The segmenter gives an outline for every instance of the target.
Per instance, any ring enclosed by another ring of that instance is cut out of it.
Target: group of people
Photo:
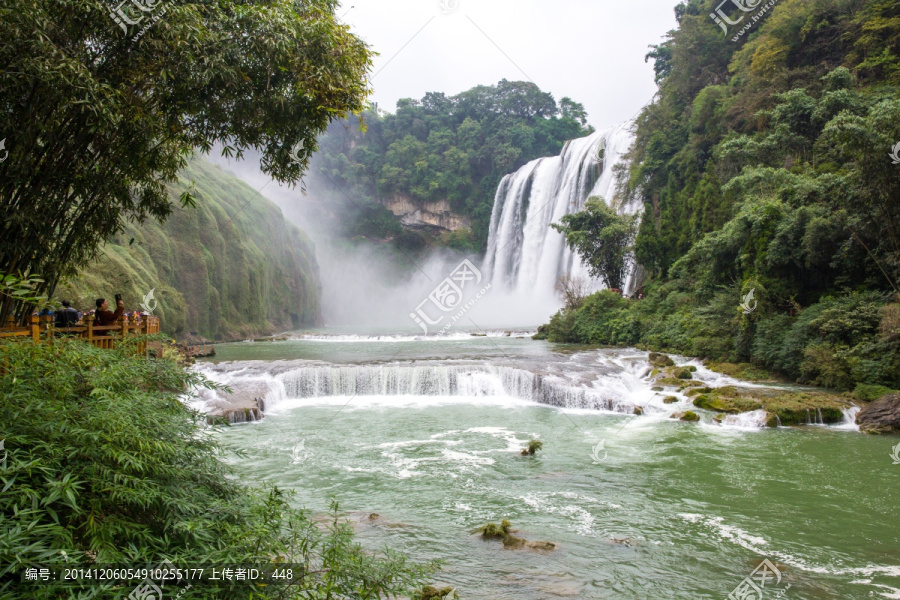
[[[123,300],[117,299],[117,306],[115,311],[110,310],[108,303],[105,299],[101,298],[96,300],[96,308],[94,311],[94,325],[99,326],[108,326],[116,324],[119,317],[125,314],[125,309]],[[65,300],[61,302],[63,308],[55,313],[55,324],[57,328],[67,328],[75,325],[82,319],[82,313],[72,307],[69,301]]]

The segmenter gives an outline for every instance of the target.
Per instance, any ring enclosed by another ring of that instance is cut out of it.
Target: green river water
[[[455,586],[462,599],[725,599],[767,558],[779,572],[757,591],[731,597],[817,599],[900,598],[900,511],[896,496],[900,467],[890,456],[897,439],[861,435],[852,425],[765,429],[741,420],[718,426],[707,412],[699,425],[667,418],[690,404],[664,405],[643,378],[647,354],[634,350],[577,349],[557,347],[522,336],[423,338],[414,336],[340,335],[318,332],[276,342],[219,345],[217,358],[198,367],[213,378],[233,384],[252,379],[271,385],[265,420],[229,428],[221,434],[224,443],[244,453],[231,461],[246,481],[296,489],[299,504],[318,513],[326,512],[331,497],[338,498],[365,546],[401,548],[415,558],[444,560],[438,583]],[[525,539],[556,543],[554,551],[511,550],[471,533],[474,527],[507,518]],[[583,388],[609,405],[597,408],[570,391],[543,401],[511,389],[520,373],[536,373],[566,389]],[[536,457],[522,458],[518,450],[531,438],[545,443]],[[735,383],[699,368],[697,376],[718,384]],[[633,405],[645,408],[645,416],[633,416]]]

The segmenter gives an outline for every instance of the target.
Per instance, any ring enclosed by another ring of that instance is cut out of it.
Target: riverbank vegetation
[[[340,518],[337,504],[325,522],[293,507],[290,494],[276,488],[256,489],[242,485],[222,461],[223,449],[201,415],[187,408],[179,398],[184,389],[207,384],[196,374],[185,370],[173,358],[149,359],[134,355],[134,344],[124,341],[114,350],[100,350],[79,341],[58,342],[54,345],[0,342],[0,411],[4,415],[0,428],[4,449],[0,482],[0,598],[92,597],[121,598],[136,586],[99,585],[87,587],[23,583],[19,579],[25,568],[49,565],[156,565],[165,560],[184,567],[283,563],[302,566],[306,574],[301,585],[252,589],[244,582],[226,582],[216,587],[194,583],[178,593],[182,600],[216,598],[379,598],[422,590],[436,564],[414,564],[394,551],[371,552],[354,543],[352,527]]]
[[[648,55],[655,61],[659,97],[639,115],[624,195],[645,206],[632,250],[646,277],[637,302],[606,291],[584,299],[578,307],[563,309],[541,332],[541,337],[560,342],[639,345],[763,369],[793,380],[848,391],[861,385],[900,388],[900,167],[889,156],[900,135],[900,5],[885,0],[780,2],[744,42],[732,43],[709,18],[712,1],[692,0],[677,6],[678,28]]]

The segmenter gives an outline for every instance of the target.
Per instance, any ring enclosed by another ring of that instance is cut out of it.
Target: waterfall
[[[616,193],[617,179],[614,170],[632,144],[631,123],[624,123],[610,129],[567,142],[560,156],[536,159],[502,180],[497,190],[490,225],[488,247],[484,265],[487,276],[495,287],[508,290],[517,295],[553,292],[558,277],[567,275],[588,277],[588,271],[577,256],[566,247],[563,235],[550,227],[564,215],[580,211],[591,196],[600,196],[622,213],[634,213],[636,207],[624,206]],[[633,277],[629,277],[626,293],[633,287]]]
[[[331,396],[461,396],[465,397],[508,396],[561,408],[595,409],[632,414],[635,406],[634,401],[611,391],[590,387],[567,385],[552,376],[542,376],[523,369],[489,366],[363,366],[305,367],[291,370],[277,376],[283,385],[284,397],[293,399],[320,398]]]

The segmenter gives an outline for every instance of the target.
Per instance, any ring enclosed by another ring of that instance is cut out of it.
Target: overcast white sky
[[[585,105],[591,124],[600,129],[632,118],[656,91],[651,64],[643,62],[649,45],[659,43],[666,32],[676,26],[673,9],[677,0],[411,0],[345,0],[337,14],[377,52],[372,83],[380,108],[393,112],[398,98],[421,98],[427,91],[440,91],[452,95],[480,84],[493,85],[502,79],[531,80],[558,100],[566,95]]]

